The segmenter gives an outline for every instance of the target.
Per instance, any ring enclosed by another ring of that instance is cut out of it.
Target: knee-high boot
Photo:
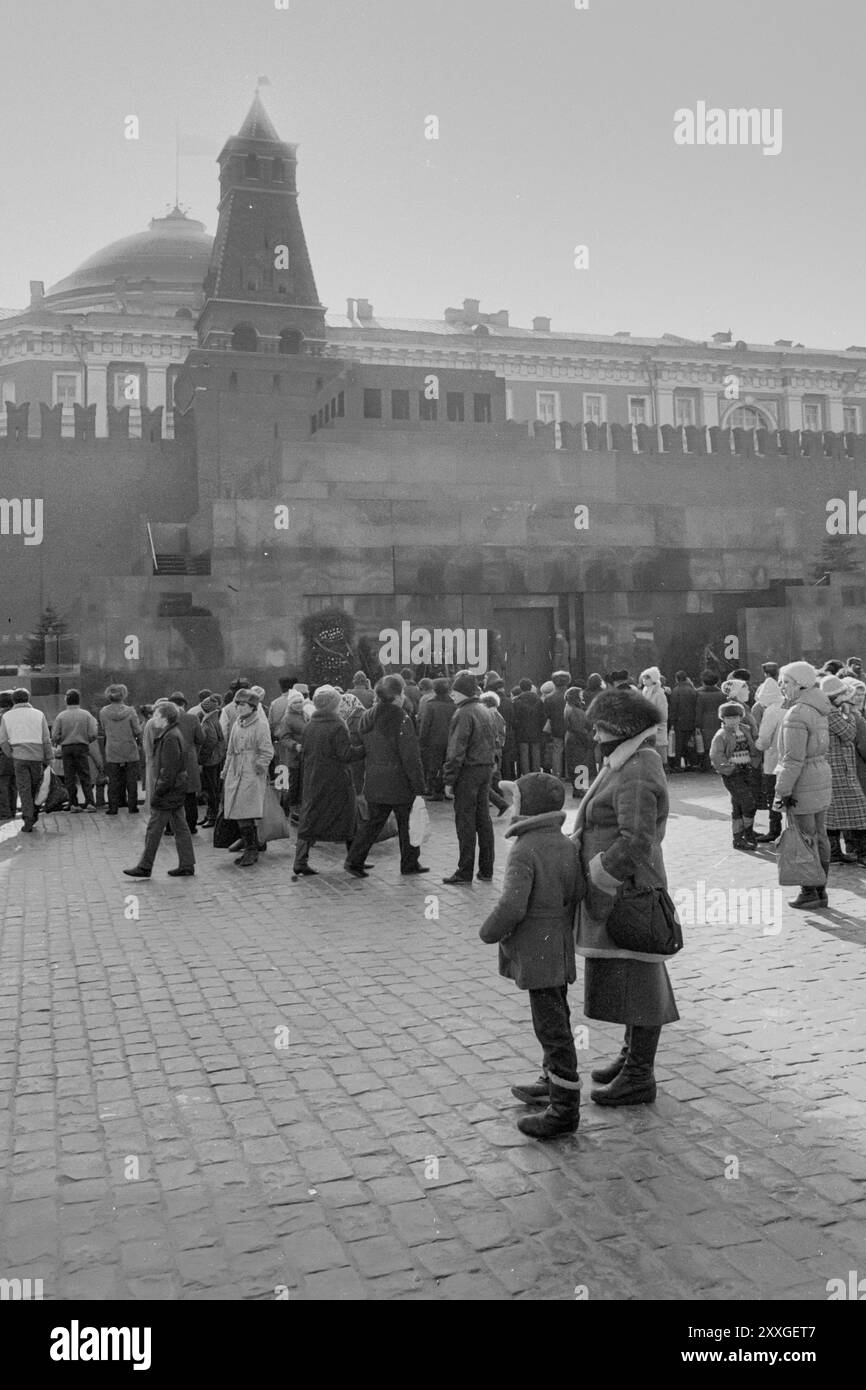
[[[247,867],[257,864],[259,856],[256,825],[252,824],[239,827],[244,846],[244,853],[234,861],[238,867]]]
[[[591,1073],[592,1080],[601,1084],[608,1084],[614,1080],[622,1070],[627,1056],[631,1030],[630,1026],[626,1026],[623,1046],[617,1058],[607,1066],[595,1069]]]
[[[661,1032],[661,1027],[650,1028],[633,1025],[630,1030],[628,1052],[622,1069],[611,1084],[591,1091],[591,1099],[597,1104],[611,1106],[640,1105],[653,1102],[656,1098],[656,1084],[654,1074],[654,1060]]]

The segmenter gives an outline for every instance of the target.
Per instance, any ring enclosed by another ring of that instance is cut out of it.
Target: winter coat
[[[832,800],[827,816],[827,828],[834,830],[866,830],[866,801],[857,774],[857,756],[856,749],[857,725],[854,715],[834,706],[828,717],[828,726],[830,735],[829,758],[832,780]]]
[[[674,686],[668,699],[668,727],[681,734],[692,735],[697,727],[696,712],[698,693],[693,684],[677,682]]]
[[[695,722],[695,730],[702,734],[705,752],[708,753],[713,738],[719,726],[718,710],[720,705],[726,702],[726,697],[718,687],[702,686],[696,693]]]
[[[500,697],[499,712],[505,722],[506,728],[505,742],[503,749],[503,759],[513,759],[516,753],[516,742],[514,734],[514,703],[510,695],[503,690],[498,692]]]
[[[497,760],[501,762],[501,756],[505,741],[506,733],[506,724],[498,709],[487,707],[492,720],[494,727],[495,753]]]
[[[553,739],[564,739],[565,733],[564,721],[565,701],[565,689],[556,689],[544,699],[543,703],[546,719],[550,724],[550,734]]]
[[[105,746],[104,755],[106,763],[121,763],[139,762],[139,749],[138,740],[141,735],[141,726],[136,712],[133,708],[122,703],[112,702],[102,708],[99,715],[99,720],[105,734]]]
[[[721,777],[728,777],[742,769],[748,772],[749,768],[756,769],[761,765],[761,754],[756,745],[750,730],[742,720],[739,728],[746,740],[750,755],[749,764],[735,764],[731,761],[736,747],[738,736],[737,731],[723,727],[719,728],[713,738],[709,754],[713,768]]]
[[[520,693],[514,700],[514,736],[517,744],[540,743],[543,737],[543,732],[547,717],[543,702],[539,696],[531,691]]]
[[[198,795],[201,790],[201,781],[199,759],[199,752],[204,742],[204,737],[199,719],[194,715],[181,709],[178,716],[177,726],[180,731],[185,743],[187,754],[187,769],[189,776],[188,793]]]
[[[220,724],[220,709],[210,711],[204,717],[201,724],[203,740],[202,746],[199,750],[199,762],[202,767],[221,767],[226,751],[226,743]]]
[[[575,910],[586,889],[577,846],[561,832],[566,813],[560,811],[516,819],[505,833],[514,841],[507,861],[503,889],[499,902],[483,923],[479,935],[485,943],[499,942],[499,973],[514,980],[519,989],[559,988],[575,981],[576,971],[573,927]]]
[[[364,749],[361,745],[353,746],[345,723],[336,713],[316,710],[303,731],[301,755],[303,794],[298,831],[299,839],[316,840],[341,843],[351,840],[354,834],[356,811],[356,798],[348,765],[364,757]]]
[[[447,747],[450,724],[457,707],[449,693],[442,697],[437,695],[421,704],[419,713],[418,728],[420,746],[423,752],[444,752]]]
[[[660,683],[650,682],[643,687],[642,693],[657,709],[659,716],[659,722],[654,732],[656,745],[665,749],[664,756],[667,757],[668,731],[668,699]]]
[[[374,691],[368,687],[353,686],[351,692],[361,703],[366,708],[371,708],[375,699]]]
[[[866,793],[866,719],[862,714],[855,710],[854,715],[856,727],[855,749],[856,753],[856,773],[862,790]]]
[[[291,770],[300,765],[301,740],[308,723],[300,708],[288,709],[277,727],[274,738],[276,749],[277,763]]]
[[[478,697],[472,697],[459,704],[453,717],[450,729],[444,771],[444,780],[447,785],[453,785],[464,768],[483,766],[493,767],[495,763],[495,726],[486,707],[480,704]]]
[[[260,819],[262,815],[268,770],[274,751],[267,722],[260,709],[248,712],[243,712],[233,721],[227,744],[226,757],[222,775],[224,785],[223,814],[228,820]]]
[[[424,795],[425,780],[417,737],[411,717],[398,705],[378,703],[361,715],[356,736],[364,747],[365,761],[363,790],[369,803],[394,806],[411,804],[417,796]]]
[[[776,795],[778,799],[795,797],[794,813],[811,814],[828,810],[832,799],[832,776],[828,758],[830,741],[828,723],[831,702],[817,687],[799,692],[795,703],[785,711],[778,732],[779,761],[776,770]]]
[[[183,804],[188,788],[187,751],[184,739],[176,725],[155,732],[151,765],[152,789],[150,799],[151,807],[156,810],[179,809]]]
[[[565,730],[565,771],[569,778],[573,778],[575,767],[586,767],[588,775],[590,769],[595,769],[594,742],[585,711],[577,706],[566,705],[564,718]]]
[[[664,956],[628,951],[615,946],[604,928],[621,883],[633,878],[638,886],[666,887],[667,881],[661,846],[664,838],[669,806],[667,784],[662,761],[654,746],[654,731],[649,730],[618,746],[605,760],[602,770],[579,805],[573,839],[580,848],[581,862],[587,881],[587,891],[577,913],[577,952],[587,957],[630,959],[647,962],[664,961]]]
[[[51,735],[53,742],[63,748],[82,745],[87,746],[98,736],[98,725],[93,715],[79,705],[67,707],[57,715],[52,726]]]
[[[766,707],[762,715],[756,745],[759,750],[763,752],[763,763],[762,770],[765,775],[773,775],[779,758],[778,741],[778,734],[784,714],[784,710],[780,702]]]

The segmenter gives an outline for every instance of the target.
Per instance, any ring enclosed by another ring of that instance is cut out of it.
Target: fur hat
[[[738,668],[730,672],[729,679],[739,680],[748,683],[751,681],[751,672],[744,668]]]
[[[602,692],[595,697],[587,711],[587,718],[591,724],[600,725],[624,739],[635,737],[656,727],[659,722],[659,711],[646,697],[631,689],[610,689]]]
[[[319,686],[313,698],[313,704],[318,711],[336,712],[340,703],[341,695],[332,685]]]
[[[469,671],[460,671],[454,678],[452,685],[453,692],[460,694],[467,698],[472,698],[477,697],[480,693],[480,689],[475,675]]]
[[[551,679],[555,687],[565,689],[571,684],[571,673],[563,670],[559,670],[552,673]]]
[[[540,694],[542,698],[546,698],[554,692],[556,688],[553,681],[547,681],[542,684],[540,688]]]
[[[801,689],[812,689],[818,682],[818,673],[815,667],[806,661],[799,661],[782,666],[780,673],[780,679],[789,678],[797,684]]]
[[[502,781],[499,785],[504,796],[511,801],[513,808],[513,818],[541,815],[562,810],[565,798],[565,789],[561,780],[547,773],[536,772],[522,776],[513,782]]]
[[[609,674],[609,679],[611,683],[624,682],[628,682],[630,678],[628,670],[624,668],[612,670]]]
[[[745,712],[744,706],[736,701],[729,701],[719,706],[718,713],[720,720],[730,716],[736,716],[742,718]]]
[[[498,691],[504,688],[505,683],[502,677],[495,671],[491,670],[486,673],[484,680],[484,691]]]
[[[661,674],[658,666],[651,666],[643,671],[640,676],[640,680],[642,684],[650,683],[661,684]]]
[[[110,701],[125,701],[128,697],[128,688],[122,684],[111,684],[105,691],[105,698]]]
[[[844,681],[834,674],[830,674],[822,678],[820,682],[820,689],[831,701],[835,701],[836,697],[842,695],[849,701],[852,697],[852,693]]]

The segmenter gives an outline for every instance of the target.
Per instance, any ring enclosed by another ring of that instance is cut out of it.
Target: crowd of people
[[[85,710],[75,689],[51,725],[24,688],[0,693],[0,821],[15,817],[19,800],[24,832],[33,833],[47,769],[61,762],[69,811],[139,814],[141,785],[150,812],[139,862],[123,873],[147,879],[165,835],[174,839],[178,861],[170,876],[195,875],[194,836],[210,826],[237,840],[239,867],[253,867],[267,846],[262,829],[266,798],[279,795],[279,812],[296,827],[294,881],[316,874],[309,857],[318,841],[345,845],[344,869],[359,880],[369,877],[368,852],[393,821],[402,875],[426,874],[413,818],[419,802],[452,799],[459,859],[448,885],[493,880],[494,840],[490,806],[513,813],[505,837],[512,842],[501,897],[481,928],[482,940],[499,945],[500,971],[529,992],[533,1024],[542,1052],[542,1075],[512,1092],[534,1111],[519,1121],[522,1132],[543,1140],[578,1128],[580,1087],[566,991],[575,978],[575,951],[586,957],[584,1014],[625,1026],[623,1048],[609,1066],[595,1070],[592,1099],[601,1106],[639,1105],[656,1098],[654,1060],[663,1026],[679,1018],[663,952],[625,947],[610,925],[623,893],[666,893],[663,845],[669,806],[668,781],[676,773],[714,769],[730,797],[734,849],[751,852],[780,843],[783,811],[815,850],[813,881],[802,883],[793,908],[826,909],[829,867],[866,861],[866,688],[860,661],[764,663],[758,684],[744,667],[724,676],[708,668],[697,685],[681,670],[670,687],[656,666],[632,680],[625,669],[576,681],[563,669],[539,687],[525,678],[509,690],[498,672],[415,679],[412,671],[383,676],[374,689],[361,671],[347,690],[284,678],[270,706],[264,689],[240,677],[223,696],[202,689],[192,709],[181,691],[136,710],[124,685],[110,685],[97,712]],[[567,787],[579,802],[574,833],[563,834]],[[768,811],[767,831],[755,833],[756,815]]]

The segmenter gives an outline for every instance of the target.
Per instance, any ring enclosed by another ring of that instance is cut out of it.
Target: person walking
[[[367,803],[368,819],[358,818],[357,827],[344,866],[349,873],[361,879],[369,876],[365,867],[367,853],[375,843],[391,812],[395,815],[398,830],[401,875],[426,874],[430,869],[420,864],[420,847],[412,845],[409,835],[410,814],[415,798],[424,794],[424,775],[417,737],[411,716],[402,708],[403,683],[400,677],[386,676],[375,686],[376,703],[361,715],[355,734],[365,753],[363,790]]]
[[[17,791],[15,781],[15,771],[13,758],[4,752],[0,751],[0,822],[14,819],[17,806]],[[1,691],[0,696],[0,719],[9,710],[13,708],[12,691]]]
[[[251,689],[242,689],[236,692],[234,700],[238,713],[231,726],[222,774],[223,784],[223,816],[237,822],[244,847],[243,853],[234,862],[240,867],[250,867],[257,864],[261,847],[258,838],[258,824],[263,814],[268,771],[274,752],[267,720],[260,706],[258,695]]]
[[[826,694],[818,688],[818,673],[811,663],[800,661],[783,666],[780,673],[780,683],[787,705],[778,732],[779,761],[777,766],[774,810],[787,810],[802,833],[815,842],[825,878],[825,884],[801,884],[800,895],[788,905],[800,910],[824,908],[828,906],[826,882],[831,856],[826,817],[832,801],[832,776],[829,760],[829,716],[832,707]]]
[[[12,708],[5,711],[0,722],[0,749],[13,763],[17,793],[20,799],[24,833],[32,833],[40,812],[35,803],[44,771],[51,764],[53,752],[45,713],[31,705],[29,692],[22,687],[12,691]]]
[[[832,707],[828,717],[830,739],[828,755],[832,780],[832,799],[827,815],[827,828],[831,851],[830,864],[866,863],[866,800],[857,775],[857,721],[852,707],[853,695],[846,681],[835,675],[821,679],[820,689],[828,698]],[[845,842],[844,852],[841,843],[843,834]]]
[[[188,778],[186,746],[177,724],[179,711],[177,706],[166,700],[156,704],[152,718],[154,737],[151,771],[150,815],[146,830],[144,847],[138,865],[122,872],[132,878],[150,878],[157,853],[167,827],[171,827],[178,856],[178,866],[167,873],[172,877],[194,876],[195,870],[195,856],[188,824],[183,810]]]
[[[596,696],[586,713],[603,753],[603,769],[578,808],[573,840],[578,846],[588,892],[577,910],[577,952],[585,957],[584,1012],[587,1018],[622,1024],[625,1028],[624,1045],[614,1062],[591,1073],[599,1088],[591,1090],[591,1100],[602,1106],[629,1106],[650,1103],[656,1099],[654,1061],[663,1026],[680,1018],[663,957],[617,948],[605,928],[620,887],[629,880],[641,887],[666,887],[667,881],[662,849],[669,809],[667,778],[655,744],[658,708],[632,689],[611,689]]]
[[[122,684],[113,684],[104,692],[108,702],[100,711],[99,720],[105,735],[105,765],[108,778],[108,816],[117,815],[121,801],[125,801],[130,814],[138,814],[139,741],[142,733],[136,710],[125,703],[128,697],[127,687]]]
[[[535,772],[506,785],[513,795],[513,817],[505,836],[512,841],[501,898],[480,929],[482,942],[499,945],[499,974],[512,979],[519,989],[528,991],[533,1027],[542,1051],[542,1074],[536,1083],[511,1088],[515,1097],[530,1105],[544,1104],[544,1113],[522,1117],[517,1124],[521,1132],[542,1141],[577,1130],[579,1122],[580,1081],[567,997],[568,985],[575,981],[574,915],[585,888],[577,846],[563,834],[565,792],[561,779]]]
[[[187,703],[184,694],[178,691],[169,696],[170,702],[175,704],[179,711],[177,726],[184,740],[187,752],[188,783],[185,804],[185,812],[191,835],[197,833],[198,819],[198,802],[202,787],[199,755],[204,743],[204,737],[200,720],[187,710]]]
[[[455,817],[459,848],[458,866],[456,872],[442,881],[449,884],[473,882],[476,841],[478,845],[478,878],[482,881],[492,881],[494,862],[494,837],[489,804],[489,783],[495,760],[495,728],[489,713],[480,702],[480,691],[475,675],[468,671],[461,671],[455,676],[452,686],[452,697],[458,707],[452,719],[444,771],[445,786],[453,788]]]
[[[83,809],[77,805],[78,785],[80,781],[84,807],[89,811],[96,812],[91,780],[89,748],[92,741],[98,737],[98,726],[95,717],[80,705],[80,691],[71,688],[66,694],[66,709],[57,715],[52,726],[52,741],[60,746],[65,784],[71,813]]]
[[[434,801],[444,801],[444,763],[447,752],[449,729],[457,706],[451,696],[449,680],[440,677],[433,681],[433,697],[421,705],[419,717],[419,743],[425,775],[427,796]]]
[[[345,723],[338,714],[341,692],[325,684],[317,689],[313,698],[314,711],[303,733],[301,743],[301,775],[303,792],[293,873],[298,876],[314,875],[317,871],[309,866],[309,852],[317,841],[343,843],[349,853],[354,838],[357,806],[349,765],[365,757],[364,745],[353,745]]]
[[[221,771],[226,751],[226,744],[220,724],[221,700],[220,695],[209,695],[203,702],[203,716],[201,722],[203,742],[199,752],[199,759],[202,788],[206,797],[206,816],[202,823],[202,829],[213,827],[219,812]]]

